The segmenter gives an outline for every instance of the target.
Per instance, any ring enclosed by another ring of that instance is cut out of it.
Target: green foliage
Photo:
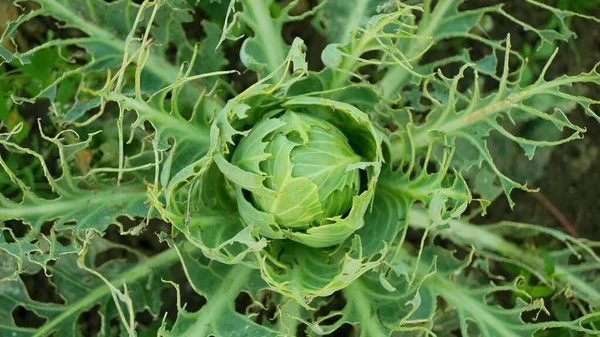
[[[536,225],[503,222],[479,227],[464,220],[473,208],[484,214],[487,206],[503,193],[512,207],[511,193],[515,188],[533,192],[526,181],[541,174],[511,163],[517,148],[541,170],[552,147],[584,137],[586,129],[572,122],[571,110],[580,110],[600,123],[594,107],[600,103],[582,89],[600,83],[598,65],[583,73],[551,76],[559,45],[575,35],[569,28],[573,19],[599,25],[582,4],[552,6],[529,0],[522,5],[553,17],[548,25],[537,27],[499,4],[475,9],[458,0],[422,1],[327,0],[311,7],[307,1],[260,1],[100,0],[78,1],[18,1],[23,15],[8,24],[0,40],[0,128],[0,334],[10,336],[80,336],[91,330],[102,336],[282,336],[338,334],[351,324],[360,336],[510,336],[599,335],[600,269],[599,244]],[[328,42],[320,55],[324,69],[310,72],[308,61],[314,53],[298,35],[288,39],[291,25],[308,26]],[[537,37],[544,48],[530,64],[531,46],[513,47],[506,28],[498,40],[496,19]],[[46,302],[32,295],[28,274],[44,276],[59,301]],[[131,239],[148,231],[150,222],[164,226],[149,241],[170,247],[151,256],[141,252],[148,247]],[[31,48],[18,44],[30,23],[47,24]],[[38,326],[24,326],[19,318],[21,308],[44,321]],[[100,317],[96,327],[88,327],[81,319],[94,310]],[[187,307],[192,295],[206,300],[199,309]],[[228,69],[237,67],[235,52],[246,69],[242,74]],[[517,133],[519,123],[529,123],[529,132]],[[177,294],[172,299],[161,297],[164,288]],[[110,225],[118,227],[119,240],[110,235]]]
[[[25,286],[21,279],[2,281],[2,287],[0,311],[4,317],[0,332],[7,336],[45,336],[52,332],[65,336],[82,336],[79,319],[80,315],[99,305],[98,313],[102,318],[100,334],[111,335],[111,328],[110,320],[117,317],[123,320],[125,328],[131,330],[135,328],[130,315],[146,310],[156,317],[160,309],[160,289],[166,286],[157,275],[168,273],[169,267],[179,260],[175,251],[168,251],[150,258],[125,246],[120,246],[97,237],[89,237],[79,256],[72,253],[60,258],[54,266],[48,268],[49,280],[64,303],[42,302],[31,299]],[[12,311],[18,306],[24,306],[46,320],[41,328],[25,328],[17,326],[12,321]],[[94,262],[99,254],[115,248],[126,249],[137,257],[138,262],[133,266],[124,259],[114,259],[97,266]],[[117,296],[118,291],[108,284],[126,285],[126,297]],[[122,307],[121,299],[125,299],[126,307]]]

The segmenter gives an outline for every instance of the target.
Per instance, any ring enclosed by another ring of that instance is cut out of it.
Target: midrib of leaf
[[[302,317],[302,307],[296,300],[292,299],[285,304],[281,307],[281,317],[280,315],[281,323],[277,327],[277,331],[288,334],[297,331],[298,327],[302,322],[297,319],[298,317]]]
[[[344,39],[339,43],[346,44],[350,39],[350,35],[352,31],[357,28],[355,27],[360,27],[361,18],[363,18],[366,12],[369,0],[364,0],[360,1],[356,1],[356,5],[349,18],[344,28],[343,32],[341,36]]]
[[[159,267],[163,267],[168,264],[172,264],[180,260],[175,248],[171,248],[138,264],[134,267],[120,274],[109,282],[118,287],[124,283],[131,283],[152,272]],[[66,305],[68,308],[54,319],[37,329],[33,337],[45,337],[51,332],[53,328],[66,319],[72,319],[73,314],[91,307],[101,298],[109,295],[110,291],[107,285],[104,284],[89,293],[84,297],[70,305]],[[197,249],[190,243],[185,243],[184,250],[191,251]]]
[[[419,28],[416,35],[425,36],[432,36],[435,31],[438,27],[440,23],[443,19],[450,7],[457,0],[440,0],[434,9],[433,16],[423,25],[419,25]],[[427,40],[421,39],[416,39],[416,47],[412,44],[415,40],[408,40],[410,41],[406,49],[411,52],[413,56],[414,55],[418,55],[423,47],[427,44]]]
[[[387,337],[391,334],[381,329],[380,325],[376,321],[379,319],[376,317],[372,317],[373,313],[371,307],[371,303],[372,299],[363,291],[362,281],[359,279],[352,283],[343,291],[346,298],[347,302],[352,304],[361,318],[360,322],[361,336],[378,337]]]
[[[88,196],[80,196],[76,198],[68,198],[64,196],[60,198],[52,200],[38,199],[40,203],[34,206],[18,204],[14,207],[0,207],[0,219],[5,220],[19,218],[25,216],[54,214],[69,214],[75,209],[81,209],[98,207],[105,204],[108,199],[111,204],[117,204],[122,201],[127,202],[140,197],[146,198],[146,188],[132,188],[134,187],[117,191],[110,189],[101,191],[91,190]]]
[[[60,19],[69,23],[74,27],[79,28],[93,36],[88,39],[96,42],[105,44],[118,51],[125,54],[125,42],[108,31],[79,15],[63,4],[58,0],[45,0],[41,2],[46,9],[52,9],[51,13],[60,13]],[[179,72],[178,68],[172,65],[165,60],[158,57],[151,53],[145,64],[144,70],[154,73],[158,77],[167,83],[171,83],[175,81]],[[133,55],[140,46],[138,42],[131,42],[132,46],[128,49],[129,57]]]
[[[238,264],[233,266],[227,276],[222,280],[220,285],[212,296],[208,296],[206,305],[201,308],[203,314],[199,316],[198,320],[189,328],[184,336],[208,336],[210,330],[217,328],[212,325],[223,312],[227,311],[227,307],[233,305],[232,298],[224,294],[237,294],[241,292],[255,270],[248,267],[242,264]]]
[[[286,51],[281,48],[284,44],[282,37],[275,34],[281,31],[272,24],[275,20],[275,19],[271,17],[268,7],[262,1],[250,0],[245,0],[243,3],[246,8],[248,8],[254,22],[255,33],[254,38],[259,39],[261,43],[266,49],[265,51],[268,59],[268,73],[275,71],[280,65],[284,63]]]
[[[351,50],[352,57],[346,57],[344,58],[340,67],[343,71],[335,72],[333,76],[331,87],[333,89],[341,87],[347,80],[350,75],[349,72],[352,71],[358,62],[358,58],[362,55],[367,44],[374,38],[368,34],[362,34],[355,46]],[[368,6],[369,0],[359,0],[354,8],[350,17],[344,28],[341,38],[344,39],[339,42],[341,45],[346,44],[351,40],[351,34],[354,29],[361,26],[360,23],[361,18],[368,12]]]

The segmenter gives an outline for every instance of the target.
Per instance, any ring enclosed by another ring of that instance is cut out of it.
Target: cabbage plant
[[[552,147],[581,138],[587,130],[571,121],[578,112],[600,122],[591,89],[600,82],[597,66],[585,73],[550,76],[558,47],[543,64],[530,65],[496,22],[513,24],[509,31],[523,30],[546,46],[557,46],[573,38],[569,23],[578,19],[596,27],[600,19],[528,0],[522,6],[553,16],[557,31],[528,23],[501,5],[476,8],[459,0],[422,1],[378,0],[281,1],[77,0],[19,0],[1,38],[0,57],[7,110],[0,134],[1,193],[0,198],[0,336],[349,336],[561,336],[598,335],[600,297],[598,243],[569,236],[557,230],[531,224],[504,222],[488,226],[468,222],[500,198],[513,207],[512,190],[537,191],[530,185]],[[500,149],[524,152],[526,172],[517,175]],[[28,27],[46,22],[61,23],[44,28],[36,46],[23,43]],[[306,29],[328,42],[322,49],[292,27]],[[36,122],[25,114],[31,106],[45,111]],[[520,132],[514,127],[525,123],[537,132]]]

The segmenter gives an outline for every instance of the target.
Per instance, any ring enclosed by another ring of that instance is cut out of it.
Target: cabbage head
[[[304,105],[261,114],[260,118],[239,135],[228,159],[219,155],[215,162],[234,187],[240,215],[246,225],[260,228],[260,234],[269,239],[289,239],[311,247],[326,247],[342,243],[357,230],[364,226],[364,216],[373,198],[375,183],[379,172],[380,142],[366,115],[350,106],[346,111],[323,107],[324,103],[316,99],[314,106]],[[247,114],[252,115],[252,109],[248,107]]]

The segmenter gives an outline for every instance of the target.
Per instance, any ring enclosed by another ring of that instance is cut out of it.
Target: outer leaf
[[[420,249],[416,257],[405,250],[401,250],[390,263],[394,271],[385,276],[387,286],[382,286],[382,276],[378,278],[376,273],[367,273],[343,291],[347,304],[342,310],[333,312],[317,321],[313,327],[313,331],[319,334],[331,332],[344,323],[354,323],[360,330],[361,336],[389,336],[392,331],[400,331],[411,336],[433,335],[435,333],[443,335],[449,331],[441,323],[449,323],[444,320],[448,311],[453,309],[458,315],[458,323],[462,336],[531,336],[541,330],[559,329],[583,332],[590,335],[598,335],[600,333],[588,324],[598,317],[598,313],[592,313],[575,320],[532,322],[524,322],[520,316],[527,312],[536,310],[539,315],[544,315],[545,309],[543,300],[533,298],[526,292],[520,288],[520,278],[501,284],[490,283],[487,278],[479,275],[476,268],[465,271],[472,263],[473,253],[463,260],[457,259],[452,252],[433,246],[428,246]],[[512,292],[521,296],[527,300],[519,298],[515,307],[506,309],[496,303],[493,295],[497,292]],[[411,214],[428,223],[425,212],[419,211]],[[332,325],[318,325],[333,318],[338,320]],[[439,307],[438,297],[442,298],[446,307]]]
[[[423,252],[423,257],[427,260],[437,255],[438,267],[438,272],[423,283],[422,288],[431,293],[431,296],[440,296],[453,308],[458,312],[460,322],[461,336],[479,335],[488,337],[497,336],[532,336],[536,331],[560,328],[583,332],[590,335],[599,335],[600,331],[588,328],[584,324],[587,320],[594,319],[599,314],[591,314],[572,321],[554,321],[527,323],[522,320],[521,315],[525,312],[545,310],[543,300],[533,299],[517,287],[519,279],[515,280],[513,284],[499,285],[492,283],[482,284],[473,277],[460,271],[469,265],[468,260],[462,262],[455,259],[453,255],[436,247],[432,247]],[[519,298],[514,308],[505,309],[497,304],[489,305],[487,299],[492,293],[506,291],[513,292],[527,297],[527,303]]]
[[[243,335],[250,337],[257,337],[284,336],[281,332],[257,324],[251,320],[249,316],[241,315],[235,311],[235,299],[240,292],[246,292],[254,299],[259,290],[263,289],[266,285],[262,279],[258,270],[250,268],[242,264],[231,266],[222,264],[192,255],[178,247],[176,247],[184,267],[185,272],[195,291],[199,294],[207,298],[207,304],[195,313],[188,312],[182,307],[178,307],[178,317],[172,329],[168,329],[163,325],[159,332],[159,336],[169,337],[200,336],[207,336],[230,337]]]
[[[402,87],[408,84],[410,77],[416,75],[411,69],[414,64],[412,60],[416,60],[432,46],[442,40],[452,38],[466,38],[475,40],[490,46],[493,50],[503,51],[504,47],[497,41],[493,41],[482,34],[481,29],[484,25],[483,20],[486,15],[496,13],[504,16],[515,23],[536,34],[543,41],[550,44],[556,41],[567,41],[573,34],[568,28],[564,21],[567,17],[576,16],[597,20],[591,17],[571,12],[562,11],[547,5],[531,0],[526,1],[532,5],[552,13],[559,21],[562,28],[558,31],[537,28],[517,19],[509,13],[503,10],[501,5],[486,7],[473,10],[459,11],[462,0],[444,0],[438,2],[435,7],[431,7],[431,2],[427,2],[423,9],[422,18],[414,34],[421,37],[418,39],[410,40],[406,43],[400,43],[395,47],[389,46],[402,55],[401,62],[391,65],[389,70],[379,84],[387,98],[393,98],[400,93]],[[495,73],[496,55],[493,53],[474,62],[476,69],[482,73],[489,74]],[[469,63],[471,58],[463,56],[447,58],[451,62],[462,61],[462,63]],[[518,54],[513,55],[520,58]]]
[[[552,113],[538,110],[538,106],[530,103],[537,96],[549,95],[568,99],[580,105],[588,115],[600,121],[600,117],[591,110],[591,105],[598,102],[588,98],[571,94],[566,87],[578,83],[596,83],[600,77],[596,70],[573,76],[565,76],[546,82],[543,72],[535,83],[525,88],[509,87],[506,81],[508,74],[508,57],[498,93],[484,98],[480,97],[477,73],[475,73],[475,90],[467,106],[459,101],[465,98],[457,96],[456,87],[462,72],[450,82],[447,78],[449,91],[438,99],[432,98],[434,106],[425,123],[414,130],[414,146],[418,147],[427,146],[429,134],[435,130],[443,133],[457,144],[457,153],[460,154],[455,163],[463,172],[467,171],[473,166],[481,167],[484,162],[497,178],[511,205],[510,193],[514,188],[529,189],[523,184],[517,183],[505,175],[496,167],[487,146],[486,139],[490,131],[494,130],[511,141],[518,143],[530,158],[534,155],[536,148],[561,144],[582,137],[583,129],[571,123],[564,113],[557,109]],[[566,127],[572,131],[571,135],[554,141],[521,138],[511,134],[500,124],[499,115],[505,112],[510,120],[526,115],[544,120],[561,130]],[[396,142],[393,147],[392,153],[401,153],[402,145]],[[481,192],[494,182],[489,180],[484,186],[476,186],[476,191]],[[486,192],[484,198],[494,199],[493,192]],[[473,174],[475,181],[484,181],[476,177],[479,174]],[[487,174],[484,170],[481,174]]]
[[[24,285],[20,279],[0,282],[0,335],[5,336],[46,336],[52,333],[62,336],[80,336],[79,316],[99,303],[102,322],[100,334],[109,336],[111,329],[111,319],[119,315],[112,298],[109,287],[99,277],[79,268],[76,254],[68,254],[47,270],[52,274],[50,280],[66,304],[38,302],[30,298]],[[134,311],[139,312],[147,309],[154,315],[158,314],[160,306],[160,289],[165,286],[157,275],[169,274],[169,267],[178,261],[178,256],[174,248],[149,259],[141,254],[128,249],[132,253],[140,260],[135,265],[129,264],[122,260],[112,260],[95,269],[117,287],[126,284],[129,290],[128,294],[133,303]],[[38,329],[17,327],[12,319],[12,312],[19,304],[45,318],[46,322]],[[87,264],[92,264],[97,254],[112,248],[125,248],[95,237],[88,247]]]
[[[404,145],[406,153],[400,155],[404,160],[398,164],[398,168],[394,170],[391,168],[385,171],[381,178],[380,188],[389,192],[396,199],[405,199],[409,205],[417,201],[422,202],[429,210],[430,219],[437,225],[442,225],[452,218],[458,218],[465,210],[471,199],[470,192],[463,178],[455,172],[449,172],[455,149],[448,141],[444,134],[432,132],[427,152],[416,149],[412,137],[412,131],[409,124],[406,132],[399,134]],[[435,152],[442,161],[431,160]],[[429,172],[432,164],[434,172]]]
[[[239,39],[232,36],[231,30],[238,21],[243,23],[250,27],[255,35],[244,40],[240,53],[240,57],[245,66],[249,69],[257,72],[262,79],[278,69],[285,60],[290,48],[283,39],[282,34],[283,25],[288,22],[301,20],[315,12],[320,6],[297,16],[291,16],[289,13],[300,1],[291,1],[288,5],[281,9],[274,18],[271,14],[271,8],[278,6],[271,0],[260,1],[246,0],[230,0],[230,10],[234,15],[231,21],[226,22],[226,28],[221,39]],[[236,11],[236,2],[242,3],[243,11]],[[280,69],[279,75],[283,75]],[[279,76],[274,78],[275,81]]]
[[[381,7],[384,13],[376,15],[345,44],[331,44],[323,50],[322,58],[329,70],[336,72],[332,75],[323,71],[322,76],[330,81],[325,87],[336,88],[345,86],[351,76],[365,82],[369,79],[359,71],[363,66],[377,65],[386,71],[376,85],[385,99],[394,100],[403,109],[393,110],[380,103],[372,105],[368,110],[375,116],[380,113],[390,116],[395,125],[403,130],[406,124],[414,124],[413,119],[419,112],[427,115],[426,121],[414,128],[414,146],[419,148],[428,146],[431,131],[440,131],[447,136],[450,144],[456,144],[457,148],[454,164],[458,172],[474,182],[474,191],[486,199],[493,200],[503,191],[511,204],[510,193],[513,188],[528,190],[525,184],[514,181],[497,167],[488,149],[488,136],[491,130],[498,131],[502,143],[515,142],[532,158],[537,148],[556,145],[581,137],[583,129],[571,123],[562,110],[548,111],[539,104],[543,97],[556,97],[562,102],[578,102],[589,116],[599,119],[589,106],[597,101],[578,96],[566,87],[579,82],[597,82],[597,71],[547,82],[544,77],[552,58],[548,62],[537,81],[529,87],[521,88],[511,79],[522,74],[522,65],[513,73],[508,68],[509,57],[518,58],[520,65],[524,64],[522,57],[510,49],[510,42],[495,41],[481,35],[480,30],[487,14],[498,13],[535,33],[546,43],[568,39],[572,34],[564,24],[564,18],[577,14],[567,13],[533,1],[528,2],[549,11],[559,19],[563,28],[560,32],[538,29],[518,20],[502,9],[501,5],[459,12],[460,0],[443,0],[433,6],[427,1],[422,8],[403,5]],[[476,61],[466,53],[438,60],[428,64],[419,64],[422,55],[438,42],[454,38],[475,40],[491,47],[493,52]],[[561,139],[546,137],[527,139],[510,133],[499,116],[504,113],[510,122],[536,118],[561,130],[566,127],[572,130],[571,134]],[[500,82],[499,93],[480,98],[478,74],[484,74]],[[457,89],[459,80],[468,67],[476,71],[472,92],[460,93]],[[441,73],[434,77],[436,69],[451,64],[464,65],[454,79],[445,78]],[[403,150],[402,139],[396,139],[392,148],[393,163],[397,164],[407,152]],[[506,55],[502,74],[497,74],[497,55],[501,53]],[[413,12],[423,10],[418,26]],[[377,56],[370,59],[362,58],[367,52]],[[430,101],[431,105],[424,105],[423,101]],[[475,173],[474,166],[481,168]]]
[[[153,92],[165,85],[175,82],[179,69],[167,60],[167,54],[172,52],[169,48],[174,47],[176,65],[192,59],[196,47],[188,41],[182,24],[189,23],[193,19],[190,13],[191,7],[183,3],[177,3],[158,0],[153,2],[147,1],[139,5],[130,0],[122,0],[110,2],[99,0],[83,1],[71,1],[45,0],[39,2],[40,7],[20,17],[17,21],[10,23],[1,40],[13,38],[18,27],[29,20],[39,16],[50,16],[84,32],[88,36],[52,40],[26,52],[13,54],[2,53],[7,61],[16,60],[27,64],[36,53],[48,48],[66,48],[73,46],[83,48],[90,54],[90,60],[84,65],[61,74],[38,93],[34,94],[34,98],[47,98],[54,104],[59,84],[66,79],[82,78],[82,85],[87,82],[96,83],[102,75],[95,72],[143,61],[147,66],[141,75],[143,79],[141,88],[145,92]],[[219,32],[218,27],[211,23],[203,23],[207,38],[199,44],[201,56],[193,63],[192,76],[222,69],[226,62],[223,53],[215,50]],[[79,120],[87,111],[102,105],[101,100],[85,94],[79,89],[72,100],[52,105],[61,122],[73,122]],[[137,30],[146,30],[146,34],[153,38],[155,43],[150,53],[144,55],[139,41],[133,33]],[[215,79],[205,78],[202,84],[196,83],[194,90],[189,89],[188,94],[200,92],[207,86],[213,85]],[[195,99],[186,102],[193,106]]]
[[[600,306],[600,286],[595,282],[600,265],[600,258],[592,250],[594,246],[585,241],[578,240],[560,232],[531,225],[503,222],[496,225],[481,227],[464,221],[452,220],[449,227],[440,231],[439,235],[450,238],[456,242],[468,246],[474,246],[478,253],[491,259],[510,263],[529,271],[541,282],[559,292],[564,291],[566,296],[573,297],[589,304],[592,309]],[[525,250],[504,238],[502,234],[514,235],[520,232],[530,238],[535,233],[545,233],[564,242],[569,249],[555,251],[549,257],[554,265],[553,270],[547,270],[542,250]],[[413,210],[411,214],[411,226],[422,228],[427,226],[428,221],[422,210]],[[575,255],[580,260],[580,264],[570,264],[568,259]]]
[[[89,229],[102,234],[110,224],[120,225],[117,218],[121,216],[135,217],[148,215],[149,210],[146,204],[146,192],[144,187],[130,184],[118,185],[103,181],[94,181],[72,177],[68,165],[73,159],[75,153],[86,148],[91,140],[91,134],[85,142],[63,145],[63,140],[59,135],[54,138],[44,137],[59,148],[62,175],[58,180],[52,177],[41,155],[31,150],[19,146],[7,140],[0,138],[0,144],[22,155],[30,155],[39,160],[50,188],[57,194],[59,198],[49,200],[36,196],[6,165],[0,156],[0,164],[11,178],[12,182],[22,190],[22,200],[19,204],[0,194],[0,221],[19,220],[32,227],[24,237],[15,237],[9,228],[3,228],[0,238],[0,248],[18,259],[18,266],[14,271],[16,276],[28,261],[34,262],[45,268],[47,263],[66,253],[72,253],[78,250],[77,238],[83,238],[83,233]],[[64,246],[57,241],[57,235],[68,232],[73,239],[70,245]],[[43,224],[48,221],[55,221],[49,238],[41,234]]]
[[[418,284],[413,286],[409,285],[407,275],[399,275],[393,272],[385,281],[396,289],[387,289],[383,286],[380,277],[375,273],[371,272],[364,275],[342,291],[347,302],[346,306],[341,311],[332,313],[320,319],[318,323],[334,317],[339,318],[336,323],[328,326],[318,325],[326,333],[333,331],[344,323],[351,323],[359,329],[361,337],[387,337],[394,331],[418,331],[423,334],[427,333],[428,329],[414,324],[428,319],[435,308],[435,298],[424,298]]]

